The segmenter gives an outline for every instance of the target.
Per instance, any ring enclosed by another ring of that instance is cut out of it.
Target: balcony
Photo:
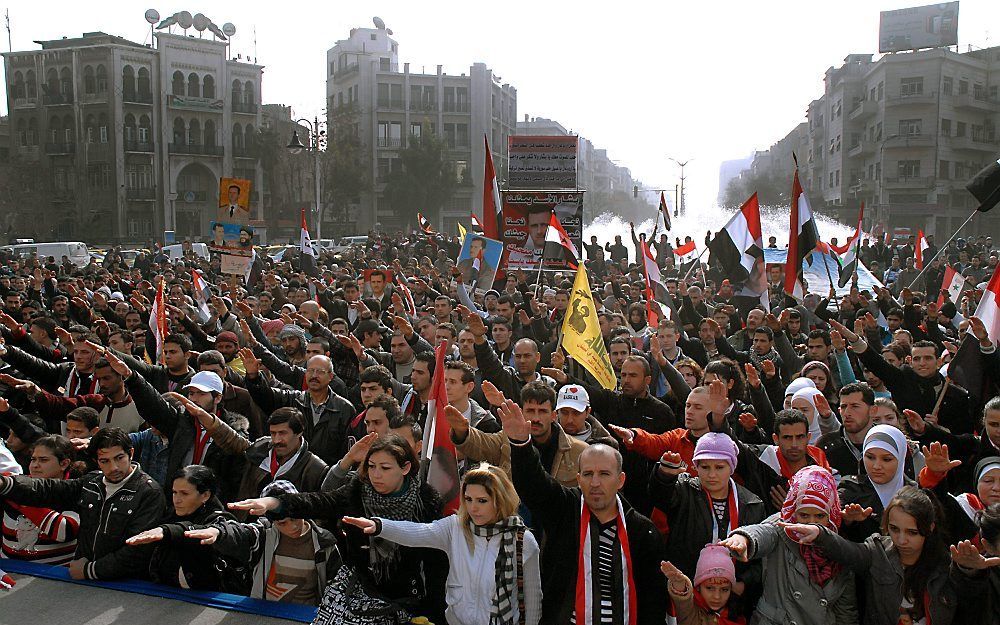
[[[138,200],[142,201],[149,200],[156,200],[156,190],[153,188],[126,188],[126,199],[131,200]]]
[[[18,98],[15,98],[13,107],[16,109],[35,108],[33,107],[37,106],[38,98],[36,97],[22,97]]]
[[[208,192],[199,190],[177,190],[177,201],[188,203],[200,202],[204,202],[208,200]]]
[[[389,138],[381,137],[377,139],[377,144],[379,148],[395,148],[397,149],[403,147],[403,140],[400,138]]]
[[[225,150],[220,146],[214,146],[195,144],[171,143],[168,147],[169,154],[205,155],[206,156],[223,156]]]
[[[901,134],[893,136],[887,138],[882,144],[882,149],[921,147],[933,147],[935,143],[936,139],[934,134]]]
[[[125,92],[123,95],[123,100],[125,103],[138,104],[152,104],[152,94],[150,93]]]
[[[73,103],[73,94],[71,92],[67,94],[47,94],[42,96],[43,104],[52,106],[59,105],[69,105]]]
[[[470,112],[470,102],[454,102],[445,100],[443,107],[444,112],[466,113]]]
[[[411,100],[409,104],[409,110],[414,111],[426,111],[428,112],[437,111],[438,105],[436,101],[413,101]]]
[[[75,143],[45,143],[45,153],[48,155],[56,155],[75,154]]]
[[[124,151],[129,152],[152,153],[154,150],[154,146],[152,142],[144,142],[133,140],[126,140],[124,143]]]
[[[898,176],[896,177],[885,177],[883,182],[886,189],[926,189],[932,187],[935,181],[933,177],[909,176]]]
[[[29,161],[37,161],[39,158],[39,145],[21,145],[17,147],[17,152],[20,157]]]
[[[401,99],[395,99],[379,98],[377,102],[377,108],[384,110],[403,110],[405,107],[405,102]]]
[[[848,151],[848,156],[852,158],[864,156],[873,154],[875,150],[875,147],[873,142],[865,140],[861,140],[860,142],[850,147]]]
[[[340,80],[358,71],[359,69],[359,64],[356,62],[347,65],[337,70],[333,75],[334,80]]]
[[[962,137],[949,137],[948,141],[953,150],[969,151],[976,152],[984,152],[993,155],[1000,151],[998,142],[994,140],[988,140],[980,138],[975,138],[968,136]]]
[[[257,103],[250,103],[233,101],[231,106],[232,112],[256,115],[258,108]]]
[[[108,102],[108,94],[107,90],[102,92],[96,92],[90,93],[84,92],[79,98],[79,102],[82,104],[104,104]]]
[[[930,92],[928,93],[918,93],[914,94],[890,96],[886,98],[886,106],[923,105],[935,104],[937,101],[937,96],[936,92]]]
[[[870,100],[864,100],[857,105],[848,115],[849,120],[853,121],[866,119],[876,114],[878,110],[878,102]]]
[[[971,93],[953,96],[953,105],[958,109],[963,109],[984,112],[993,112],[1000,111],[1000,102],[995,98],[989,98],[984,93],[977,97]]]
[[[820,125],[816,125],[811,128],[809,132],[811,136],[815,138],[822,137],[824,133],[824,128]]]
[[[874,193],[875,184],[874,180],[868,179],[862,180],[855,180],[853,184],[849,188],[850,192],[856,196]]]
[[[258,150],[256,146],[233,146],[232,151],[233,156],[239,158],[250,158],[254,159],[258,158]]]

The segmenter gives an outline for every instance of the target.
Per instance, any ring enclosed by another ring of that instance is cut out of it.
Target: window
[[[53,170],[53,181],[54,187],[58,190],[66,190],[66,185],[67,175],[66,168],[62,167],[55,167]]]
[[[837,135],[836,140],[836,151],[839,152],[841,151],[841,135]]]
[[[98,65],[96,71],[96,85],[97,93],[102,94],[107,92],[108,88],[107,71],[104,65]]]
[[[147,163],[130,163],[126,169],[126,186],[130,189],[149,189],[153,187],[152,178],[152,165]]]
[[[183,74],[179,71],[175,71],[172,76],[172,88],[171,93],[176,96],[183,96],[185,93],[185,82]]]
[[[882,139],[883,134],[882,129],[882,123],[881,121],[876,124],[875,129],[876,127],[876,133],[875,140],[877,141],[881,141]]]
[[[880,162],[875,164],[875,170],[874,179],[876,180],[880,180],[881,176],[881,164]]]
[[[378,158],[378,179],[383,181],[387,179],[390,171],[390,159],[386,158]]]
[[[834,184],[834,173],[830,171],[829,176],[828,188],[833,188]]]
[[[371,35],[370,33],[370,40],[372,41],[376,41],[377,39],[377,38],[376,34],[372,33]]]
[[[417,138],[421,137],[421,123],[417,122],[412,122],[410,126],[410,135]]]
[[[105,125],[99,127],[99,133],[100,143],[108,143],[108,127]]]
[[[958,86],[958,95],[967,95],[969,88],[969,84],[967,80],[960,80]]]
[[[105,189],[111,186],[111,168],[110,164],[104,163],[99,164],[89,164],[87,170],[88,180],[88,184],[91,189]]]
[[[464,123],[460,123],[456,125],[456,142],[459,147],[469,147],[469,131],[468,124]]]
[[[923,93],[923,77],[915,77],[911,78],[902,78],[900,84],[900,95],[904,97],[918,95]]]
[[[829,149],[829,153],[832,154],[835,152],[835,139],[831,138],[830,143]]]
[[[951,119],[943,118],[941,120],[941,134],[944,136],[951,136],[952,123]]]
[[[898,134],[901,136],[916,136],[921,134],[921,129],[922,119],[904,119],[899,121],[899,125]]]
[[[380,71],[390,71],[391,68],[390,63],[390,59],[385,57],[381,57],[380,60],[380,68],[379,66]]]
[[[902,160],[898,162],[898,176],[902,179],[920,177],[920,160]]]
[[[88,65],[84,69],[84,90],[86,94],[94,94],[96,91],[96,81],[93,67]]]
[[[210,75],[206,75],[203,82],[203,97],[208,98],[215,98],[215,89],[214,78]]]
[[[201,92],[200,87],[200,80],[197,74],[192,72],[188,77],[187,90],[187,95],[193,97],[199,97]]]
[[[940,160],[939,165],[939,171],[938,176],[942,179],[946,180],[950,178],[950,162],[946,160]]]
[[[953,78],[949,77],[944,77],[942,80],[942,91],[944,95],[953,95]]]
[[[956,123],[956,130],[955,137],[966,137],[966,132],[967,124],[960,121]]]
[[[842,171],[838,170],[835,173],[835,185],[839,187],[841,180],[841,172]]]
[[[960,180],[965,180],[967,177],[967,169],[964,163],[956,162],[954,165],[954,173],[955,179]]]
[[[882,101],[884,96],[884,82],[880,81],[877,88],[877,97],[878,101]]]

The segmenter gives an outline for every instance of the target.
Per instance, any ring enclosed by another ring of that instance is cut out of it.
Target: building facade
[[[1000,157],[1000,141],[996,129],[1000,119],[1000,46],[961,53],[945,48],[890,54],[873,61],[872,55],[849,55],[842,66],[826,70],[823,95],[808,105],[804,140],[800,125],[779,143],[804,147],[805,157],[799,152],[800,177],[815,206],[849,225],[855,220],[859,203],[866,203],[866,229],[903,228],[947,235],[962,224],[976,205],[964,186],[984,165]],[[983,214],[970,227],[969,234],[1000,232],[1000,214]],[[755,159],[754,167],[775,167],[788,172],[786,159],[774,159],[767,151]]]
[[[353,107],[357,112],[357,126],[370,167],[373,192],[362,194],[357,211],[356,234],[374,227],[390,230],[415,226],[419,205],[398,211],[384,199],[385,184],[389,173],[402,166],[400,151],[406,148],[409,137],[432,133],[442,138],[447,146],[447,160],[453,164],[458,185],[450,201],[442,208],[439,226],[444,232],[455,232],[454,223],[467,223],[471,211],[481,212],[485,161],[484,136],[488,137],[499,178],[506,171],[507,139],[514,132],[516,121],[516,88],[504,82],[484,63],[474,63],[465,74],[446,74],[439,64],[432,73],[411,71],[410,63],[400,65],[398,43],[384,28],[354,28],[347,39],[339,41],[327,51],[327,111],[329,117],[344,107]]]
[[[225,42],[159,32],[155,34],[153,48],[97,31],[79,37],[37,42],[41,50],[4,53],[10,117],[12,158],[36,164],[50,199],[43,215],[17,215],[16,229],[39,240],[80,239],[90,242],[123,243],[161,240],[165,231],[173,232],[177,238],[204,238],[216,213],[219,179],[224,176],[247,177],[259,188],[260,170],[254,146],[260,118],[259,101],[262,66],[230,60]],[[259,194],[252,192],[251,213],[256,214]]]

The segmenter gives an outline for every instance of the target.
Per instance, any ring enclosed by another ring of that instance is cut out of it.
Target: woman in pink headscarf
[[[800,544],[798,535],[781,527],[780,523],[820,524],[833,532],[839,532],[841,513],[836,481],[830,472],[818,466],[810,465],[799,470],[789,483],[789,489],[780,513],[771,516],[761,524],[738,527],[721,543],[740,559],[763,559],[763,595],[758,603],[752,622],[761,625],[781,625],[793,622],[803,625],[845,625],[858,622],[853,574],[831,560],[817,546]]]

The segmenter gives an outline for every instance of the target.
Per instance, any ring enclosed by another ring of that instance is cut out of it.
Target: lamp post
[[[685,213],[685,190],[684,186],[685,182],[684,167],[694,159],[689,159],[682,162],[672,157],[667,157],[681,168],[680,181],[680,205],[679,207],[681,215]]]
[[[312,122],[305,118],[294,120],[295,124],[303,124],[309,129],[305,145],[301,141],[295,129],[287,148],[291,154],[299,154],[304,150],[312,151],[314,159],[314,181],[315,187],[314,192],[316,219],[316,241],[322,238],[321,229],[322,225],[321,180],[320,154],[326,148],[327,134],[326,130],[321,130],[321,126],[325,126],[327,122],[321,122],[317,116]]]

